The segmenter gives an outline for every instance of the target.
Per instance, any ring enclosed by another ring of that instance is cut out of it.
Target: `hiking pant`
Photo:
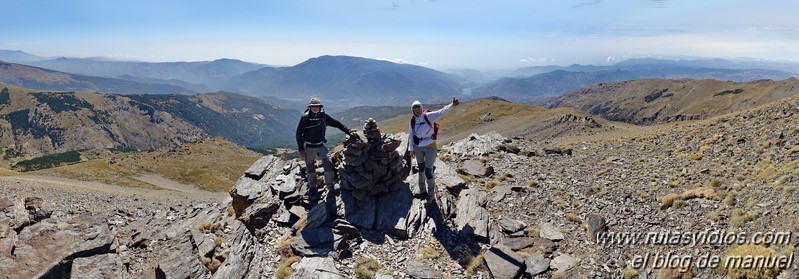
[[[316,179],[317,178],[315,161],[317,156],[321,159],[323,168],[324,168],[325,182],[328,188],[332,190],[334,183],[334,167],[329,157],[329,149],[323,144],[316,147],[305,147],[306,157],[305,155],[306,171],[306,175],[309,186],[309,189],[315,189],[317,184]]]
[[[428,186],[434,188],[433,191],[435,191],[434,166],[436,159],[437,153],[437,149],[435,145],[421,147],[419,146],[414,146],[414,150],[418,168],[419,170],[418,176],[419,178],[419,187],[421,194],[427,193]]]

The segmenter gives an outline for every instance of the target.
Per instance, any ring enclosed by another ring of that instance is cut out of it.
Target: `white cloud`
[[[391,59],[387,58],[377,58],[377,60],[380,60],[387,61],[399,64],[407,64],[421,66],[425,66],[429,65],[429,62],[419,62],[408,60],[407,60],[400,58]]]
[[[552,62],[556,61],[554,59],[550,59],[545,57],[541,58],[537,58],[527,57],[529,58],[524,58],[520,59],[520,62],[525,63],[548,62]]]
[[[615,56],[608,56],[606,60],[609,63],[615,62],[616,58]]]
[[[762,27],[752,27],[748,28],[747,32],[750,33],[758,34],[779,33],[799,33],[799,27],[791,26],[778,26],[768,25],[770,26]]]

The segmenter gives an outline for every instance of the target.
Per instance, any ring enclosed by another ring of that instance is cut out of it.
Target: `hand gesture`
[[[415,156],[415,152],[413,151],[410,152],[410,157],[413,158],[417,157]]]
[[[348,134],[352,137],[358,137],[357,130],[358,129],[351,129],[350,134]]]
[[[301,150],[299,151],[300,157],[304,159],[306,156],[306,152],[305,150]]]
[[[452,102],[453,106],[458,106],[460,102],[459,101],[457,98],[453,98]]]

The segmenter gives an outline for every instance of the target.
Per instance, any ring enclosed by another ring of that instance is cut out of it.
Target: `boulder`
[[[503,245],[499,244],[491,247],[484,254],[484,258],[487,266],[493,278],[502,279],[512,279],[519,278],[525,268],[524,259],[514,251]]]
[[[416,260],[409,260],[406,265],[406,269],[409,275],[414,278],[444,278],[442,272],[424,263],[415,261]]]
[[[561,233],[559,229],[551,224],[547,223],[544,223],[539,225],[540,232],[540,236],[543,238],[555,241],[559,241],[564,239],[564,237],[563,233]]]
[[[264,259],[264,254],[260,252],[262,245],[257,238],[253,236],[245,226],[245,225],[239,222],[235,222],[231,225],[232,229],[231,233],[232,239],[227,243],[228,249],[227,258],[213,275],[212,278],[229,279],[259,278],[264,272],[261,265],[262,262],[268,262],[270,259]]]
[[[506,234],[511,234],[524,230],[527,226],[528,225],[520,221],[504,217],[500,219],[499,224],[503,232],[508,233]]]
[[[455,142],[449,144],[444,147],[449,152],[466,156],[479,156],[498,151],[499,146],[503,144],[507,139],[498,133],[493,131],[483,135],[471,134],[468,138]]]
[[[292,267],[296,271],[288,278],[293,279],[314,278],[321,279],[342,279],[347,278],[337,270],[334,259],[330,257],[306,257],[302,259]]]
[[[550,260],[544,257],[543,253],[537,252],[528,257],[524,262],[526,266],[525,273],[525,277],[529,278],[542,273],[548,270],[550,266]]]
[[[491,225],[491,220],[488,211],[485,207],[487,199],[487,193],[477,189],[469,189],[461,192],[458,202],[456,207],[458,211],[455,222],[458,230],[464,234],[473,234],[480,242],[489,243],[489,229]]]
[[[458,171],[465,174],[471,175],[477,177],[483,177],[490,176],[494,171],[493,167],[487,165],[477,160],[466,160]]]
[[[586,216],[587,220],[587,233],[588,241],[594,243],[597,239],[597,234],[608,230],[607,223],[604,217],[594,214],[589,214]]]
[[[164,244],[165,246],[159,256],[158,265],[152,277],[159,278],[207,278],[206,274],[207,268],[200,262],[201,256],[195,253],[194,244],[197,240],[193,239],[192,234],[187,231],[175,239],[169,240]]]

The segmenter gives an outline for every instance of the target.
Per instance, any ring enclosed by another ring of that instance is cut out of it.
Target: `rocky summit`
[[[303,162],[270,156],[261,157],[246,170],[225,197],[206,192],[190,193],[76,184],[9,177],[0,177],[0,278],[462,278],[793,278],[797,275],[795,255],[799,231],[798,167],[799,98],[794,97],[758,108],[699,121],[683,122],[617,137],[603,137],[590,141],[563,142],[508,138],[498,133],[475,134],[441,147],[436,166],[437,189],[431,189],[429,198],[414,196],[417,172],[403,158],[407,134],[382,134],[374,121],[367,124],[365,137],[348,139],[336,154],[337,173],[335,188],[323,190],[321,200],[309,200],[305,172]],[[756,256],[763,260],[757,264],[746,260]]]

